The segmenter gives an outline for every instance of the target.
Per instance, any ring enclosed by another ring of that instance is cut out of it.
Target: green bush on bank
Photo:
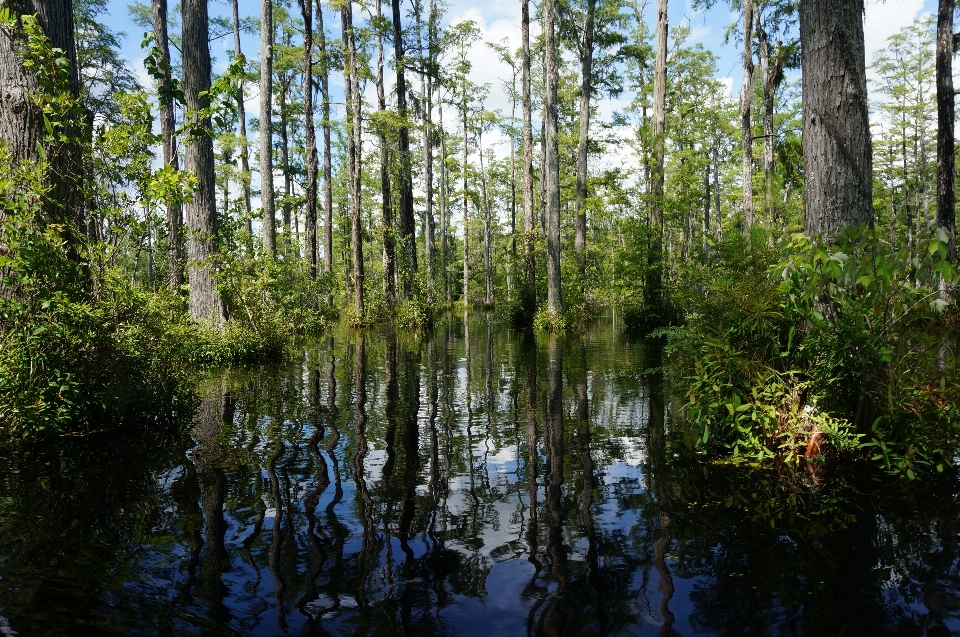
[[[847,454],[856,451],[867,453],[886,468],[914,478],[919,469],[943,469],[960,437],[960,382],[952,339],[945,336],[946,303],[937,292],[942,282],[954,286],[958,275],[947,257],[945,236],[930,235],[909,246],[893,247],[870,228],[845,230],[831,246],[798,234],[777,246],[760,233],[750,240],[734,237],[719,245],[716,263],[687,273],[689,294],[682,300],[690,309],[685,327],[666,330],[673,359],[670,369],[677,383],[688,388],[686,412],[699,431],[699,444],[709,452],[791,460],[824,452]]]
[[[50,217],[43,162],[23,162],[16,166],[0,148],[0,318],[0,444],[60,435],[82,434],[139,420],[164,410],[186,408],[192,401],[193,375],[203,367],[279,356],[288,337],[325,330],[330,317],[321,307],[326,290],[323,281],[310,281],[297,265],[224,262],[218,282],[232,315],[222,330],[207,329],[189,322],[185,299],[165,289],[153,291],[136,287],[119,267],[92,269],[83,252],[103,248],[98,244],[86,245],[74,226]],[[249,277],[240,276],[239,269],[249,269]]]

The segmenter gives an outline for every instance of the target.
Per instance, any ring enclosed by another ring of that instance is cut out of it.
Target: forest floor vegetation
[[[709,456],[742,457],[751,461],[820,462],[829,457],[869,457],[887,470],[911,478],[951,466],[960,438],[960,370],[955,352],[957,308],[938,294],[940,284],[957,285],[957,272],[948,259],[946,237],[935,232],[914,238],[908,245],[894,245],[870,228],[847,228],[831,245],[796,234],[777,242],[765,231],[756,231],[748,238],[733,234],[718,245],[712,259],[687,269],[677,280],[672,302],[686,309],[684,325],[664,328],[655,333],[667,337],[666,373],[685,394],[684,416],[696,431],[698,447]]]

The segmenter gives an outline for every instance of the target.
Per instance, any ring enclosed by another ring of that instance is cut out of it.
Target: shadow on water
[[[688,438],[660,374],[663,352],[658,343],[623,340],[606,324],[581,337],[561,338],[507,330],[487,315],[450,316],[430,334],[341,332],[312,344],[283,364],[229,372],[207,385],[187,427],[172,417],[154,419],[137,430],[17,452],[4,460],[0,495],[0,632],[27,635],[622,635],[948,635],[960,632],[960,509],[957,479],[947,475],[909,489],[855,466],[835,476],[706,464],[685,442]]]

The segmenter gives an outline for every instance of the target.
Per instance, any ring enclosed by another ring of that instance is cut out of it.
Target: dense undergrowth
[[[707,454],[741,456],[757,461],[868,455],[886,469],[912,478],[922,471],[942,471],[952,460],[960,435],[960,370],[954,354],[956,307],[942,298],[939,287],[956,285],[957,273],[947,258],[946,238],[940,234],[917,238],[908,246],[893,246],[872,229],[846,229],[831,246],[799,234],[777,243],[761,231],[746,239],[735,235],[723,241],[709,263],[687,270],[677,285],[673,303],[688,310],[684,324],[657,332],[668,337],[668,373],[686,393],[685,415],[697,430],[698,444]]]
[[[191,408],[193,383],[198,373],[208,367],[279,356],[288,338],[325,331],[332,317],[326,308],[324,281],[311,281],[298,266],[222,257],[219,284],[231,316],[222,329],[209,329],[189,321],[184,296],[162,288],[153,289],[133,284],[120,267],[104,267],[84,255],[104,246],[87,244],[72,225],[51,219],[43,179],[45,168],[42,163],[14,165],[0,150],[0,204],[3,217],[0,262],[0,444],[87,433],[126,424],[153,413]]]

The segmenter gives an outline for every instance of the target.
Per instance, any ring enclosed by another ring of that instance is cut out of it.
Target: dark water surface
[[[643,373],[662,364],[654,347],[623,340],[607,322],[581,338],[534,337],[505,329],[483,314],[451,319],[428,335],[336,332],[284,364],[231,372],[211,382],[189,428],[162,416],[127,431],[77,439],[4,457],[0,477],[0,635],[742,635],[960,635],[960,507],[954,478],[907,488],[855,468],[840,476],[767,471],[704,464],[685,444],[655,375]]]

